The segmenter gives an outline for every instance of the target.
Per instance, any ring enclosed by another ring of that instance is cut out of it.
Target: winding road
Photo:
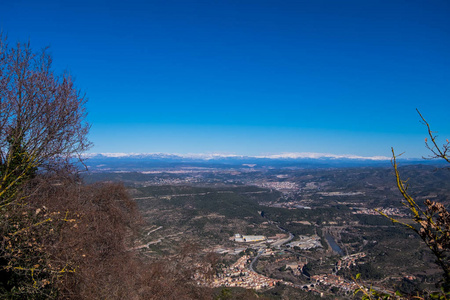
[[[280,248],[281,246],[282,245],[291,241],[294,237],[294,235],[290,232],[289,232],[277,225],[276,225],[278,229],[289,234],[289,237],[285,239],[280,240],[271,244],[272,247]],[[264,253],[264,249],[260,249],[258,252],[257,256],[255,256],[249,266],[249,270],[253,272],[257,273],[254,269],[253,267],[258,258]]]

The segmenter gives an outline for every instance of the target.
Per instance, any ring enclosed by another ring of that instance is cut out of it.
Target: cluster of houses
[[[235,263],[231,266],[223,271],[223,273],[219,274],[215,277],[211,287],[229,286],[227,287],[239,287],[255,289],[268,288],[275,286],[280,280],[270,278],[257,273],[248,269],[248,265],[250,261],[250,256],[244,255]]]
[[[400,217],[405,217],[409,215],[405,213],[405,211],[398,208],[388,208],[378,207],[374,209],[370,208],[358,207],[353,207],[352,210],[353,208],[352,214],[356,214],[375,215],[380,215],[379,211],[389,216]]]
[[[335,272],[338,272],[340,269],[345,268],[350,268],[353,264],[353,266],[356,265],[356,261],[361,258],[366,257],[366,253],[362,252],[358,253],[342,257],[336,264],[335,267]]]
[[[331,274],[324,274],[320,275],[314,275],[310,277],[311,281],[314,283],[321,285],[336,287],[340,289],[345,292],[352,292],[358,288],[358,286],[355,282],[348,281],[338,276]]]

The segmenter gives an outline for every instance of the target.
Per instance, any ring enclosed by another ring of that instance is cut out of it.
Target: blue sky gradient
[[[278,1],[135,1],[49,1],[31,1],[17,0],[0,2],[0,29],[7,34],[10,43],[29,40],[35,50],[50,45],[56,71],[67,70],[76,77],[77,85],[88,94],[89,121],[93,126],[89,137],[95,145],[90,152],[127,152],[218,153],[253,155],[289,152],[319,152],[367,156],[390,155],[390,147],[405,153],[405,157],[418,157],[428,154],[423,144],[426,131],[414,109],[419,109],[444,139],[450,136],[450,124],[448,120],[450,93],[450,1]]]

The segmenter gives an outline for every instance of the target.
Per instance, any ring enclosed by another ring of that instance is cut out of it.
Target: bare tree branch
[[[400,191],[402,198],[402,204],[410,210],[412,216],[411,218],[415,225],[411,225],[388,216],[380,211],[378,212],[393,222],[403,225],[418,234],[434,255],[436,263],[443,272],[443,282],[442,287],[445,293],[450,293],[450,214],[445,206],[441,203],[437,202],[433,202],[427,199],[424,203],[425,207],[420,207],[414,199],[408,192],[407,180],[402,180],[398,167],[397,156],[392,147],[392,164],[394,171],[398,190]],[[450,161],[447,154],[449,150],[449,142],[440,147],[436,141],[437,137],[436,132],[432,131],[430,126],[418,109],[417,111],[422,121],[426,125],[429,137],[431,142],[429,143],[426,137],[425,142],[426,148],[430,150],[433,154],[426,159],[431,159],[440,158],[450,163]]]
[[[429,137],[430,137],[431,143],[430,145],[428,142],[428,138],[425,138],[425,142],[426,148],[430,150],[430,151],[434,154],[427,157],[422,157],[425,159],[430,159],[441,158],[450,163],[450,160],[448,156],[449,146],[450,148],[450,143],[448,139],[447,138],[446,143],[441,146],[441,147],[438,145],[436,140],[438,136],[436,134],[437,132],[431,130],[431,128],[429,124],[425,119],[418,109],[416,109],[424,125],[426,125]]]
[[[8,201],[5,196],[18,182],[22,180],[30,169],[63,167],[69,165],[72,160],[80,159],[80,154],[90,147],[87,135],[90,127],[86,120],[87,113],[85,109],[86,97],[75,86],[72,77],[67,73],[60,75],[55,74],[52,69],[52,60],[47,48],[38,53],[32,51],[29,43],[17,44],[15,48],[9,47],[5,39],[0,35],[0,165],[2,166],[0,176],[0,201]],[[20,164],[15,157],[15,151],[19,148],[25,154]]]

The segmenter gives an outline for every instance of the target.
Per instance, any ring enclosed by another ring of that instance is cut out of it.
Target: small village
[[[326,274],[314,275],[310,277],[310,283],[301,285],[296,285],[291,282],[270,278],[260,274],[250,269],[252,258],[248,255],[244,255],[228,268],[223,269],[221,273],[217,274],[210,285],[213,287],[237,287],[248,288],[258,290],[264,288],[271,288],[278,284],[284,284],[319,294],[323,294],[322,290],[335,287],[346,293],[351,292],[358,288],[357,284],[334,274]],[[336,267],[343,268],[348,267],[360,258],[365,257],[365,253],[358,253],[356,254],[344,257],[336,263]],[[286,263],[286,268],[291,268],[296,276],[301,276],[302,270],[305,263]]]
[[[380,212],[384,214],[389,216],[402,217],[406,217],[407,215],[406,213],[398,208],[386,208],[378,207],[374,209],[370,208],[353,208],[352,214],[357,214],[374,215],[378,215],[381,213]]]
[[[214,276],[213,282],[208,285],[215,287],[239,287],[253,289],[257,290],[267,288],[271,288],[278,284],[282,284],[298,288],[321,295],[323,295],[324,290],[328,290],[333,287],[337,288],[345,293],[350,293],[359,287],[356,283],[345,279],[335,274],[340,270],[347,268],[357,264],[357,260],[366,257],[366,253],[362,252],[341,257],[336,263],[331,274],[326,274],[314,275],[309,277],[303,274],[303,269],[308,262],[308,258],[301,258],[297,261],[293,262],[286,262],[284,269],[290,269],[295,276],[304,276],[309,278],[309,283],[299,285],[288,281],[268,277],[258,273],[253,269],[253,265],[259,257],[274,256],[276,252],[271,247],[267,247],[267,242],[271,242],[273,247],[275,243],[279,248],[284,241],[286,248],[292,248],[297,247],[302,250],[307,250],[315,248],[322,247],[320,237],[316,235],[308,236],[298,236],[295,240],[288,243],[286,241],[287,234],[280,234],[276,236],[268,238],[264,236],[256,236],[235,234],[231,239],[240,244],[244,243],[250,248],[223,249],[218,247],[214,249],[216,253],[227,253],[232,254],[245,253],[249,249],[257,249],[257,255],[256,257],[245,254],[230,266],[224,268]]]
[[[280,280],[274,279],[264,276],[253,271],[248,268],[248,267],[251,262],[250,256],[244,255],[238,259],[238,261],[228,268],[225,269],[222,273],[215,277],[212,286],[215,287],[225,286],[228,287],[239,287],[255,289],[257,290],[263,288],[271,287],[275,286],[279,282],[283,282]]]

